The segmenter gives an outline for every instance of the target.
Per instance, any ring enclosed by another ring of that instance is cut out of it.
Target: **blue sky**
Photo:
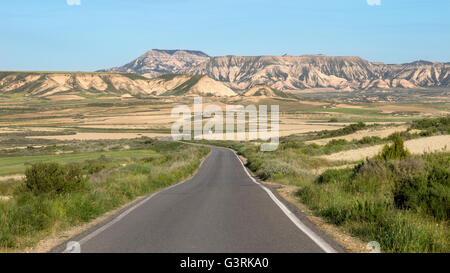
[[[294,0],[66,0],[3,0],[0,7],[0,70],[61,70],[90,71],[125,64],[151,48],[170,49],[190,49],[201,50],[212,56],[229,55],[280,55],[287,53],[292,55],[319,54],[342,56],[360,56],[369,60],[390,63],[402,63],[420,59],[450,62],[450,0],[313,0],[306,1]]]

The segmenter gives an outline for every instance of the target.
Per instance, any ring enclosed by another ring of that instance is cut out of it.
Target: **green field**
[[[122,151],[94,152],[86,153],[71,153],[55,155],[16,156],[0,157],[0,175],[24,173],[26,167],[34,163],[43,162],[57,162],[62,164],[82,162],[86,160],[96,159],[102,156],[102,155],[115,160],[119,160],[129,158],[133,158],[138,159],[156,154],[155,151],[149,150],[124,150]]]

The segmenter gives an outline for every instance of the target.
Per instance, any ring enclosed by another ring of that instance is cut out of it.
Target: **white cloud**
[[[73,5],[77,6],[80,6],[81,4],[81,0],[66,0],[67,4],[70,6],[75,6]]]
[[[368,5],[373,6],[381,6],[381,0],[366,0]]]

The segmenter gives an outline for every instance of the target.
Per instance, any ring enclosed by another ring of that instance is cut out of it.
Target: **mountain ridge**
[[[208,61],[182,71],[188,74],[203,74],[220,81],[224,82],[233,89],[242,90],[249,88],[257,84],[266,84],[273,88],[283,90],[290,90],[316,88],[332,88],[340,90],[352,90],[376,88],[404,88],[427,87],[450,87],[449,77],[450,65],[443,63],[425,63],[421,61],[400,65],[389,65],[370,62],[360,57],[352,56],[348,57],[316,55],[304,55],[302,56],[253,56],[249,57],[235,56],[213,57]]]
[[[248,89],[259,84],[265,84],[275,89],[282,90],[294,90],[316,88],[331,88],[344,91],[363,90],[374,88],[397,88],[450,87],[450,63],[443,63],[420,60],[402,64],[386,64],[379,62],[370,62],[358,56],[328,56],[321,54],[315,54],[295,56],[287,54],[280,56],[237,56],[233,55],[210,57],[201,51],[195,50],[170,50],[152,49],[127,65],[103,71],[137,73],[151,78],[168,73],[199,75],[207,75],[212,79],[223,83],[231,89],[240,91]]]
[[[154,77],[168,73],[177,73],[183,69],[200,63],[209,59],[210,57],[202,51],[192,50],[185,50],[177,49],[173,50],[153,49],[148,51],[134,60],[122,66],[99,70],[96,72],[111,72],[134,73],[141,74],[147,77]]]

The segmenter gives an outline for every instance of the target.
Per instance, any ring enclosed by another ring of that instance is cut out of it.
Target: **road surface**
[[[211,148],[211,153],[205,160],[197,172],[191,179],[149,197],[104,223],[72,239],[81,243],[81,252],[161,252],[165,253],[178,252],[225,252],[250,253],[326,252],[343,251],[340,247],[320,232],[301,215],[291,213],[269,189],[265,189],[251,178],[234,152],[224,148]],[[65,244],[52,250],[60,252],[65,249]]]

